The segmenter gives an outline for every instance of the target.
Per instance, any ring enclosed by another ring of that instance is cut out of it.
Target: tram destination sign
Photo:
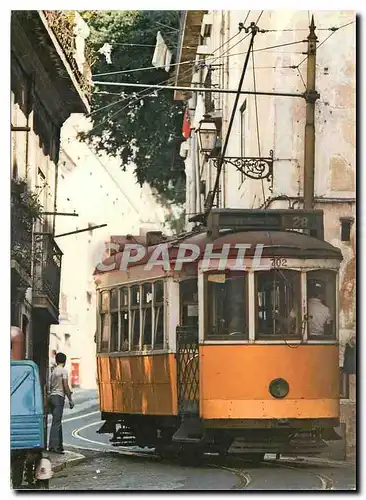
[[[304,230],[309,234],[323,240],[323,211],[319,210],[310,211],[289,209],[271,210],[230,209],[213,209],[209,214],[207,220],[207,228],[214,236],[218,236],[220,229],[247,230]]]

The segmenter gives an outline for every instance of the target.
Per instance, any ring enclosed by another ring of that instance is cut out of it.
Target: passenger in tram
[[[328,334],[332,334],[332,316],[329,307],[326,305],[325,300],[324,287],[318,282],[309,285],[308,304],[308,318],[309,334],[314,336]]]

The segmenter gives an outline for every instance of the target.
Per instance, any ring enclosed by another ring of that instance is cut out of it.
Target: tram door
[[[199,415],[199,370],[198,347],[198,303],[197,278],[184,280],[180,284],[180,295],[181,301],[180,324],[177,328],[177,361],[178,397],[179,413],[187,415]]]

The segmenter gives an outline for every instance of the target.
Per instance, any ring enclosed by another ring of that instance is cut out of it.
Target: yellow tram
[[[243,454],[253,459],[262,458],[264,453],[307,454],[322,452],[326,440],[337,439],[334,429],[339,423],[338,300],[338,273],[342,255],[339,249],[324,241],[322,211],[214,209],[205,222],[194,231],[173,239],[138,246],[131,238],[119,239],[95,273],[98,292],[97,367],[101,414],[105,423],[98,432],[114,434],[111,440],[116,446],[154,447],[159,453],[171,449]]]

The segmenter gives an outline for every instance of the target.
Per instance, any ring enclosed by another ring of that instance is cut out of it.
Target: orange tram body
[[[118,249],[103,260],[104,269],[109,267],[116,269],[95,272],[98,294],[97,365],[100,408],[104,423],[98,433],[112,433],[111,441],[117,446],[154,447],[159,454],[171,449],[197,453],[210,452],[241,454],[259,460],[265,453],[288,454],[311,454],[323,451],[326,440],[338,439],[333,427],[339,426],[338,273],[342,256],[340,250],[324,241],[322,234],[322,213],[285,210],[213,210],[205,225],[190,233],[146,247],[146,255],[125,267],[121,266],[126,245],[135,243],[130,239],[119,239]],[[160,256],[153,266],[150,259],[159,252]],[[238,267],[238,252],[246,252]],[[195,254],[195,260],[187,258],[190,251]],[[221,252],[221,259],[211,257]]]

